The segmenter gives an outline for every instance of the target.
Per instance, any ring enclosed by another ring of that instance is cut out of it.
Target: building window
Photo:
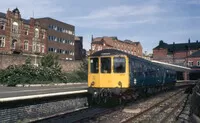
[[[54,51],[54,48],[49,48],[49,51],[52,52]]]
[[[95,45],[92,45],[92,50],[95,50]]]
[[[45,33],[42,34],[42,39],[45,39]]]
[[[62,54],[65,54],[66,51],[64,50],[62,50]]]
[[[54,49],[54,52],[57,53],[57,49]]]
[[[36,52],[40,52],[40,45],[41,44],[37,43],[36,50]]]
[[[36,42],[33,42],[33,46],[32,47],[34,53],[36,50]]]
[[[41,49],[42,47],[42,53],[44,53],[44,45],[42,45]]]
[[[0,47],[5,47],[5,37],[1,36],[0,37]]]
[[[68,34],[72,35],[74,33],[72,31],[68,31]]]
[[[56,40],[57,42],[57,38],[55,37],[53,37],[55,42]]]
[[[51,36],[48,36],[48,40],[51,41]]]
[[[5,30],[5,23],[0,23],[0,28],[1,30]]]
[[[53,29],[56,30],[57,30],[57,26],[53,25]]]
[[[28,45],[28,41],[25,41],[24,44],[24,50],[28,51],[28,47],[30,47]]]
[[[135,50],[133,55],[136,55],[136,51]]]
[[[197,66],[200,66],[200,61],[197,61]]]
[[[25,35],[28,35],[29,33],[28,29],[25,30]]]
[[[102,48],[101,46],[98,46],[98,51],[103,49]]]
[[[39,38],[39,29],[37,28],[35,28],[35,38]]]
[[[12,40],[11,48],[13,49],[17,48],[16,47],[17,40],[15,39]]]
[[[188,66],[193,66],[193,61],[189,61],[188,64]]]
[[[18,23],[17,22],[13,22],[12,27],[12,32],[14,33],[18,33]]]
[[[49,25],[49,29],[53,29],[53,25]]]

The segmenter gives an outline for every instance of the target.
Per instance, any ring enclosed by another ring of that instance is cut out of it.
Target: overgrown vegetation
[[[8,69],[0,70],[0,84],[2,84],[10,86],[14,86],[17,84],[37,84],[42,83],[40,84],[59,83],[78,82],[86,82],[87,80],[87,62],[88,61],[84,60],[83,61],[80,68],[77,70],[70,73],[65,73],[60,70],[62,70],[61,66],[58,61],[58,56],[53,54],[48,54],[42,58],[38,67],[31,64],[31,59],[28,57],[23,65],[12,65],[7,68]]]

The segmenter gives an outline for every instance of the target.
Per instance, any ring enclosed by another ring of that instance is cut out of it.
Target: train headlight
[[[95,85],[95,84],[94,80],[91,84],[91,87]]]
[[[134,77],[134,83],[136,86],[137,82],[137,81]]]
[[[122,82],[120,81],[119,80],[118,84],[121,88],[122,86]]]

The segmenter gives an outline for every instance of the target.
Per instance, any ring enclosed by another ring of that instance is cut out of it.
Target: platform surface
[[[7,100],[15,100],[23,98],[24,99],[28,98],[32,98],[50,96],[62,95],[66,94],[79,93],[83,93],[87,92],[87,84],[85,84],[87,83],[83,84],[65,85],[51,86],[35,87],[0,87],[0,102]]]

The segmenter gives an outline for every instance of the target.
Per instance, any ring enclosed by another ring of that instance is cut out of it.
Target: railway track
[[[65,122],[70,123],[82,123],[86,122],[97,123],[103,122],[104,123],[108,123],[113,122],[118,123],[123,122],[121,123],[138,122],[150,122],[154,123],[159,122],[164,122],[169,121],[172,119],[172,115],[170,114],[174,114],[180,107],[182,103],[185,99],[184,90],[186,90],[182,88],[177,88],[177,90],[172,90],[168,92],[163,92],[154,96],[150,96],[149,98],[140,99],[137,101],[132,103],[131,105],[135,105],[138,109],[139,108],[143,109],[140,112],[136,113],[126,113],[122,111],[128,106],[126,105],[122,105],[115,107],[111,108],[95,107],[87,107],[81,110],[65,114],[64,114],[36,122],[37,123],[54,123],[52,122],[61,123]],[[140,106],[138,108],[138,103]],[[103,121],[102,119],[103,116]]]
[[[168,122],[173,120],[175,114],[179,108],[180,108],[187,96],[185,95],[184,94],[184,90],[181,90],[176,93],[166,98],[159,102],[144,110],[130,118],[123,121],[121,122],[123,123],[142,122],[147,123],[145,122],[152,123],[168,123]]]
[[[47,119],[38,121],[35,123],[55,123],[53,122],[60,123],[64,123],[62,122],[71,123],[76,123],[85,122],[89,122],[89,121],[94,119],[96,122],[96,118],[103,114],[106,114],[113,111],[114,109],[109,108],[95,107],[85,107],[87,108],[83,109],[69,113],[68,113],[64,115],[59,116],[52,118]]]

